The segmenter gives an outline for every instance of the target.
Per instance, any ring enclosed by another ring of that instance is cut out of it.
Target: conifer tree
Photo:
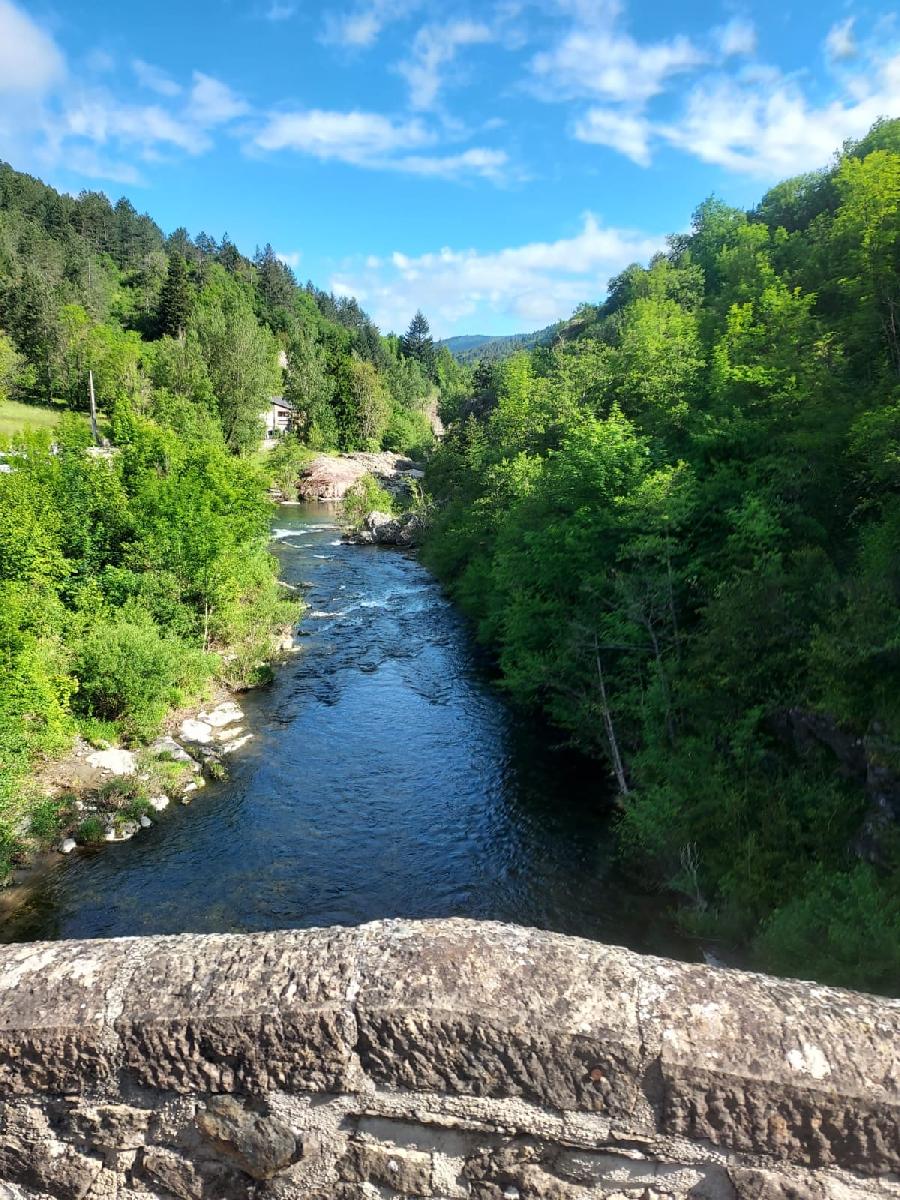
[[[403,354],[408,357],[415,358],[423,367],[430,376],[433,372],[435,357],[434,345],[431,337],[429,324],[421,310],[417,310],[405,335],[401,338],[400,347]]]
[[[192,305],[192,294],[184,259],[180,254],[171,254],[169,261],[168,273],[161,292],[158,313],[160,331],[164,334],[182,339],[185,333]]]

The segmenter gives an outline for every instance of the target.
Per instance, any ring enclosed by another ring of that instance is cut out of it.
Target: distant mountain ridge
[[[460,335],[438,341],[438,346],[445,346],[456,359],[463,363],[473,363],[479,361],[498,361],[520,351],[532,349],[536,346],[549,344],[564,323],[558,322],[543,329],[528,333],[508,335]]]

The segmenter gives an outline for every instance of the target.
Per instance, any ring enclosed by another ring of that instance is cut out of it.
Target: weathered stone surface
[[[123,1045],[124,1065],[140,1085],[183,1092],[263,1092],[275,1088],[291,1090],[339,1090],[350,1081],[356,1030],[353,1014],[345,999],[353,960],[354,934],[340,931],[316,930],[275,935],[225,935],[148,939],[130,987],[128,1008],[115,1024]]]
[[[339,1168],[341,1178],[349,1182],[369,1183],[386,1186],[396,1193],[406,1196],[432,1196],[431,1176],[432,1168],[430,1155],[408,1150],[401,1153],[384,1147],[365,1143],[355,1143]]]
[[[229,1096],[212,1098],[204,1112],[198,1114],[197,1125],[201,1133],[219,1153],[229,1159],[244,1172],[258,1180],[271,1178],[292,1164],[302,1153],[302,1145],[289,1127],[271,1114],[267,1107],[239,1101]]]
[[[379,1083],[419,1090],[433,1090],[491,1096],[518,1096],[556,1108],[582,1108],[628,1118],[637,1129],[653,1127],[653,1112],[642,1089],[642,1039],[637,1014],[640,958],[598,944],[486,923],[478,927],[477,947],[473,946],[469,922],[449,922],[395,925],[392,938],[367,936],[362,958],[365,983],[357,1004],[360,1033],[360,1054],[365,1070]]]
[[[326,1200],[354,1200],[414,1196],[443,1200],[899,1200],[900,1003],[805,984],[648,958],[589,942],[489,923],[386,921],[363,927],[270,934],[168,937],[0,947],[0,1200]]]
[[[0,1097],[31,1092],[76,1093],[114,1077],[120,1055],[118,1041],[110,1025],[118,1000],[118,983],[126,967],[129,942],[67,942],[7,946],[0,951]]]
[[[163,1189],[162,1196],[172,1195],[184,1200],[251,1200],[256,1194],[252,1181],[234,1170],[206,1160],[195,1162],[180,1154],[161,1147],[146,1150],[141,1157],[137,1174],[139,1179],[145,1179]]]

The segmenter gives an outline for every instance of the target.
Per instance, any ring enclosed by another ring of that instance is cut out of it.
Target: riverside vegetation
[[[549,331],[552,343],[469,369],[433,346],[419,314],[404,338],[382,337],[356,304],[298,285],[268,247],[249,262],[227,239],[162,234],[150,220],[92,193],[74,201],[4,167],[0,178],[0,385],[14,401],[84,410],[86,369],[93,369],[115,454],[91,458],[83,419],[70,414],[53,436],[34,434],[13,445],[12,471],[0,477],[0,573],[5,689],[0,708],[2,842],[8,862],[18,852],[25,801],[20,785],[35,757],[56,752],[76,730],[146,740],[167,709],[218,672],[239,687],[260,670],[262,636],[288,617],[266,549],[266,485],[288,489],[311,450],[388,449],[426,458],[427,561],[497,655],[502,684],[518,704],[542,709],[587,753],[605,761],[620,793],[619,850],[634,870],[683,896],[681,919],[692,931],[749,945],[759,966],[877,990],[900,990],[900,679],[900,385],[900,122],[881,122],[828,169],[779,184],[748,214],[712,200],[648,267],[632,266],[611,282],[607,300]],[[296,406],[298,434],[260,457],[258,415],[278,381],[277,349],[286,351],[283,392]],[[368,479],[348,498],[348,520],[383,502]],[[433,454],[426,410],[438,399],[447,434]]]
[[[404,339],[382,337],[353,300],[339,300],[295,279],[268,246],[249,261],[229,240],[177,231],[169,237],[124,199],[113,206],[101,193],[84,193],[74,200],[0,163],[0,414],[26,432],[7,431],[0,489],[0,880],[34,844],[50,843],[71,825],[74,796],[44,796],[32,777],[35,766],[67,751],[77,734],[96,745],[119,741],[138,747],[154,738],[169,711],[198,698],[216,682],[237,690],[264,679],[276,634],[295,621],[302,607],[282,593],[267,546],[271,509],[268,488],[288,488],[310,449],[422,451],[432,437],[425,407],[441,381],[447,394],[465,375],[446,351],[436,354],[421,317]],[[262,455],[263,414],[273,393],[282,393],[294,404],[299,434]],[[93,373],[106,449],[92,450],[87,413],[89,370]],[[138,816],[142,798],[134,782],[113,782],[119,814]]]
[[[477,369],[475,394],[442,414],[450,430],[427,476],[437,509],[425,557],[498,655],[503,684],[518,702],[544,708],[584,749],[605,759],[618,784],[620,849],[634,868],[684,894],[684,921],[698,932],[748,942],[761,967],[874,990],[900,991],[900,548],[900,121],[880,122],[830,168],[780,183],[749,213],[709,200],[698,207],[690,233],[671,237],[667,252],[612,279],[606,303],[581,308],[553,344]]]

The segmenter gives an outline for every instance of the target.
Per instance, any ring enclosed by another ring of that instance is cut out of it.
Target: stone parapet
[[[138,938],[0,946],[0,1200],[180,1197],[201,1200],[258,1198],[470,1197],[475,1200],[857,1200],[900,1195],[900,1003],[814,985],[636,955],[620,948],[507,925],[451,920],[258,934]]]

